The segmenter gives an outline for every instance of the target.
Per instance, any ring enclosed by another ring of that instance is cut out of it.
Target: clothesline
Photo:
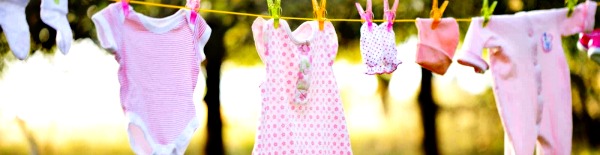
[[[200,12],[216,13],[223,14],[235,15],[246,16],[256,17],[271,18],[271,16],[265,15],[246,13],[235,12],[218,10],[206,9],[199,9]],[[130,0],[129,3],[134,4],[139,4],[144,5],[161,7],[177,9],[185,9],[190,10],[187,7],[174,5],[157,3],[150,2],[138,1]],[[365,20],[357,19],[332,19],[328,18],[327,20],[329,21],[336,22],[343,22],[341,21],[350,22],[362,22]],[[315,18],[290,17],[280,17],[280,19],[301,20],[307,21],[316,20]],[[396,22],[414,22],[417,20],[413,19],[397,19],[393,21]],[[470,19],[456,19],[456,21],[463,22],[469,22],[472,20]],[[385,22],[385,20],[384,20],[378,19],[380,20],[373,20],[373,22]],[[109,1],[113,1],[117,2],[121,0],[111,0]]]
[[[218,10],[206,9],[199,9],[200,12],[216,13],[221,14],[237,15],[242,16],[260,17],[265,18],[271,18],[271,16],[265,15],[246,13],[227,11]],[[182,6],[173,5],[149,2],[130,0],[129,3],[136,4],[161,7],[177,9],[185,9],[190,10],[189,8]],[[326,19],[333,22],[364,22],[364,20],[360,19],[328,19],[330,18]],[[279,17],[282,19],[298,20],[302,20],[306,21],[317,20],[314,18],[291,17]],[[416,22],[416,20],[414,19],[397,19],[393,21],[396,23],[403,22]],[[454,19],[458,22],[469,22],[472,20],[469,18],[457,18],[459,19]],[[385,22],[385,20],[379,19],[375,20],[372,21],[374,22]],[[121,0],[111,0],[110,1],[118,2]],[[600,6],[600,3],[597,3],[598,6]]]

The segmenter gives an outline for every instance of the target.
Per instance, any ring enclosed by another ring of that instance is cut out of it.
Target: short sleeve
[[[330,60],[334,61],[336,59],[338,51],[338,37],[334,27],[331,22],[327,22],[326,24],[327,28],[331,31],[327,31],[328,35],[327,40],[326,39],[327,44],[326,46],[328,51],[327,52],[327,56],[328,56]],[[394,43],[393,43],[394,45],[396,44]]]
[[[458,57],[458,62],[463,65],[473,67],[477,73],[484,73],[490,66],[483,60],[482,56],[482,52],[485,47],[486,42],[491,38],[491,34],[487,33],[487,28],[482,27],[483,19],[481,18],[473,18],[470,25],[465,37],[463,44],[461,48],[461,53]]]
[[[108,49],[114,51],[118,51],[118,45],[116,39],[117,39],[116,34],[117,29],[116,26],[119,21],[118,13],[115,8],[115,4],[112,4],[98,12],[92,16],[92,20],[96,28],[98,39],[102,48]]]
[[[210,27],[202,17],[198,17],[197,20],[199,20],[194,29],[195,30],[194,35],[196,42],[195,46],[196,46],[195,50],[198,61],[201,62],[206,58],[204,50],[204,48],[209,40],[212,33],[212,29]]]
[[[252,31],[255,44],[257,51],[261,60],[265,61],[266,59],[266,53],[265,40],[263,32],[264,32],[264,27],[266,22],[263,18],[259,17],[253,22],[252,27]]]
[[[595,21],[595,15],[597,6],[596,2],[592,1],[587,1],[576,6],[571,17],[567,17],[567,9],[565,8],[560,10],[561,14],[556,14],[560,17],[558,21],[561,25],[561,35],[566,36],[571,35],[582,32],[589,32],[593,30]],[[563,18],[565,20],[559,20]]]

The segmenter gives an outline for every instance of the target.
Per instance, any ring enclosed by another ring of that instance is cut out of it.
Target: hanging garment
[[[25,8],[30,0],[0,0],[0,26],[2,29],[10,48],[12,52],[15,57],[21,60],[25,59],[29,55],[30,49],[30,38],[29,27],[25,15]]]
[[[444,75],[451,64],[457,46],[459,41],[459,31],[458,24],[454,18],[442,18],[436,29],[432,29],[433,19],[426,19],[416,18],[416,26],[418,30],[418,39],[416,61],[420,66],[437,74]]]
[[[318,21],[305,22],[292,32],[288,24],[285,20],[280,19],[279,28],[275,29],[273,19],[267,21],[259,17],[253,22],[252,29],[255,42],[259,56],[266,65],[266,80],[261,84],[262,104],[261,114],[252,154],[352,154],[349,137],[340,96],[332,69],[333,62],[338,48],[336,33],[331,22],[325,22],[324,29],[319,32]],[[305,94],[299,96],[296,90],[306,90]],[[298,81],[304,81],[309,84],[303,85]]]
[[[481,57],[483,48],[489,48],[492,75],[494,79],[493,88],[499,112],[505,132],[505,154],[533,154],[537,142],[538,146],[537,153],[546,154],[570,154],[572,137],[572,102],[569,70],[562,48],[561,36],[571,35],[583,31],[590,31],[593,27],[596,5],[595,1],[577,6],[571,18],[567,17],[567,9],[559,9],[525,12],[521,12],[514,15],[506,15],[492,16],[487,27],[482,27],[483,18],[473,18],[462,48],[463,54],[458,61],[461,64],[473,67],[480,73],[488,69],[488,65]]]
[[[42,0],[40,13],[42,21],[53,28],[57,31],[56,42],[59,49],[63,54],[68,54],[71,44],[73,40],[73,36],[69,22],[67,19],[68,7],[68,0]]]
[[[384,11],[387,21],[379,25],[372,22],[373,15],[371,7],[371,1],[369,0],[367,6],[367,10],[363,11],[362,7],[357,3],[356,5],[362,20],[366,21],[361,27],[360,48],[363,62],[367,67],[365,73],[369,75],[380,74],[389,74],[396,70],[398,65],[402,63],[397,57],[397,52],[395,38],[395,34],[391,26],[394,22],[389,23],[388,21],[393,21],[395,17],[395,13],[396,7],[392,8],[393,10]],[[387,5],[387,0],[386,1],[385,5]]]
[[[197,22],[190,21],[190,11],[182,9],[170,16],[163,18],[152,18],[136,12],[131,8],[128,17],[124,15],[120,2],[110,5],[96,14],[92,18],[97,28],[98,36],[102,47],[115,51],[116,59],[120,66],[118,73],[121,86],[121,105],[128,120],[128,130],[131,146],[136,154],[183,154],[194,132],[199,125],[194,104],[192,100],[200,68],[200,62],[204,60],[203,48],[209,37],[212,30],[200,16]]]
[[[600,29],[596,29],[589,33],[581,33],[580,35],[580,39],[578,42],[577,46],[580,50],[585,51],[587,52],[590,59],[599,64],[600,64]]]

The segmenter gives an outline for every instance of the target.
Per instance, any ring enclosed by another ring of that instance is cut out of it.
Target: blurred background
[[[126,120],[120,107],[117,74],[118,64],[111,53],[99,47],[95,28],[89,17],[113,2],[106,0],[70,0],[68,17],[76,40],[67,56],[56,51],[55,43],[56,31],[43,23],[39,18],[40,0],[31,0],[26,12],[31,34],[31,55],[26,61],[20,61],[12,56],[4,35],[0,36],[0,154],[133,154],[129,146],[126,131]],[[504,135],[491,88],[492,79],[490,73],[477,74],[470,68],[454,63],[445,76],[435,75],[414,63],[417,40],[417,30],[413,23],[395,23],[394,27],[400,58],[404,63],[391,75],[371,76],[363,75],[359,44],[361,22],[334,22],[340,44],[337,58],[333,67],[341,93],[353,150],[355,154],[503,154]],[[208,59],[202,64],[204,76],[199,80],[195,100],[201,124],[187,150],[186,154],[233,155],[251,153],[260,111],[260,93],[258,86],[265,75],[264,66],[257,55],[250,27],[255,17],[236,16],[210,13],[201,13],[213,30],[210,40],[204,49]],[[600,154],[600,67],[587,58],[586,52],[580,52],[576,50],[577,35],[563,37],[563,44],[570,68],[573,100],[573,154]],[[261,14],[267,15],[266,0],[202,0],[202,8]],[[511,14],[520,11],[565,7],[563,0],[499,0],[494,14]],[[432,0],[400,0],[396,19],[428,18]],[[450,0],[450,4],[443,17],[467,18],[479,16],[482,0]],[[359,18],[353,0],[327,0],[328,18]],[[282,0],[283,16],[304,17],[313,17],[310,0]],[[178,10],[132,4],[136,11],[155,17],[165,17]],[[373,0],[375,18],[382,19],[383,1]],[[146,0],[144,1],[184,6],[186,0]],[[460,22],[461,41],[467,31],[468,22]],[[303,21],[289,21],[294,29]],[[360,0],[364,7],[366,1]]]

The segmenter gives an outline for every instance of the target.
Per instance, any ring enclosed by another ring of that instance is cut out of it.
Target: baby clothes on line
[[[25,59],[29,55],[30,49],[30,38],[29,27],[25,15],[25,8],[30,0],[0,0],[0,25],[5,35],[10,48],[12,52],[15,57],[21,60]]]
[[[403,62],[397,58],[397,52],[395,40],[395,34],[391,27],[393,23],[385,22],[379,25],[372,22],[373,15],[371,7],[371,1],[367,0],[367,10],[364,12],[360,4],[356,3],[357,8],[362,19],[366,21],[361,27],[360,48],[363,62],[367,67],[365,73],[369,75],[380,74],[389,74],[396,70],[398,65]],[[384,11],[387,20],[394,20],[396,7],[392,10]]]
[[[570,154],[572,137],[572,102],[569,70],[562,47],[561,36],[571,35],[583,31],[590,31],[593,27],[596,3],[589,1],[585,4],[578,5],[571,17],[567,17],[567,9],[557,9],[526,12],[521,12],[514,15],[504,15],[492,16],[487,26],[482,28],[483,18],[473,18],[462,48],[463,54],[458,61],[461,64],[474,67],[476,71],[481,73],[488,69],[488,65],[481,57],[483,48],[489,48],[492,75],[494,79],[493,89],[505,132],[505,154],[532,154],[537,143],[537,152],[543,154]]]
[[[201,17],[197,17],[198,22],[190,21],[191,11],[182,9],[170,16],[163,18],[152,18],[136,12],[130,7],[128,16],[124,15],[120,2],[111,4],[94,15],[92,19],[96,25],[101,46],[115,52],[116,59],[120,66],[118,73],[121,86],[120,96],[121,104],[128,121],[128,129],[130,144],[136,154],[183,154],[193,134],[199,125],[194,104],[192,100],[194,91],[200,71],[200,62],[204,60],[203,49],[211,33],[211,29]]]
[[[600,64],[600,29],[596,29],[589,33],[581,33],[580,35],[580,39],[578,42],[577,47],[581,50],[587,52],[591,60],[599,64]]]
[[[47,24],[53,28],[57,31],[56,39],[56,43],[59,49],[63,54],[68,54],[71,44],[73,40],[73,36],[69,22],[67,19],[68,7],[68,0],[42,0],[40,13],[42,21]]]
[[[454,18],[442,18],[439,23],[436,29],[432,29],[433,19],[428,19],[416,18],[416,26],[418,30],[418,36],[419,40],[417,46],[416,64],[417,63],[424,68],[429,70],[437,74],[444,75],[451,64],[457,46],[459,41],[459,31],[458,24]]]
[[[267,21],[259,17],[253,22],[252,29],[257,50],[261,59],[266,65],[266,80],[261,84],[262,104],[261,114],[252,154],[345,154],[352,154],[348,132],[340,96],[333,72],[332,67],[338,48],[337,37],[333,25],[329,22],[325,22],[324,29],[320,32],[317,20],[305,22],[292,32],[288,24],[285,20],[280,19],[279,28],[274,28],[273,18]],[[305,94],[297,95],[299,90],[306,90]],[[304,81],[308,83],[305,87],[298,81]],[[297,103],[298,100],[305,100],[305,103]]]

